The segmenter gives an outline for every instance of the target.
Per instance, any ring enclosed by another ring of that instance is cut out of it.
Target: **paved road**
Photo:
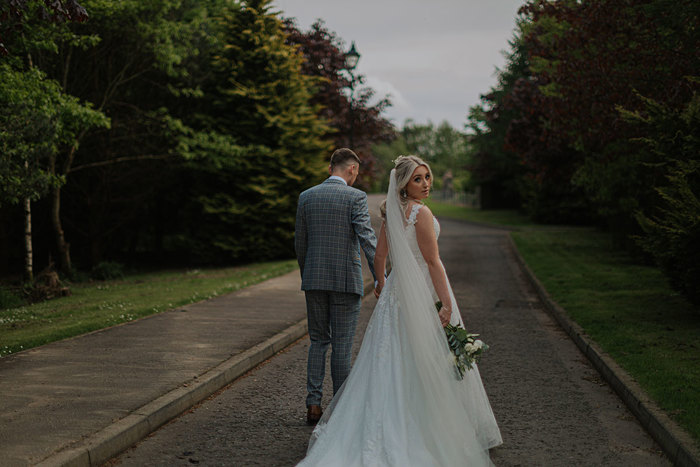
[[[504,438],[504,444],[492,451],[492,461],[501,466],[534,465],[557,466],[645,466],[670,465],[659,449],[568,338],[547,315],[519,269],[506,242],[506,232],[442,219],[441,254],[468,327],[480,333],[492,347],[480,366],[481,373]],[[309,340],[305,338],[240,379],[190,412],[175,420],[111,462],[116,465],[133,466],[151,465],[162,466],[180,465],[289,466],[303,457],[310,430],[304,423],[305,360]],[[371,296],[364,301],[357,339],[358,343],[376,300]]]

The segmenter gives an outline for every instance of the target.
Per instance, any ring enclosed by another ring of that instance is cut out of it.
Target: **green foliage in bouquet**
[[[480,335],[468,333],[464,327],[448,324],[444,329],[449,347],[453,354],[455,359],[455,365],[459,380],[463,379],[467,370],[471,370],[474,364],[479,360],[481,356],[489,347],[482,341],[475,338]],[[438,313],[442,307],[442,302],[438,301],[435,306]]]

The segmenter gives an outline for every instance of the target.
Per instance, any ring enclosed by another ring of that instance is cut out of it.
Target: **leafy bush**
[[[637,214],[637,219],[645,234],[636,238],[639,245],[651,255],[670,279],[672,287],[685,295],[695,304],[700,304],[700,207],[700,137],[696,131],[700,126],[700,95],[695,93],[683,110],[675,110],[650,99],[645,99],[646,111],[644,115],[637,113],[626,113],[624,117],[644,125],[647,136],[640,139],[654,157],[647,165],[649,169],[663,174],[662,181],[654,187],[659,196],[655,206]]]
[[[117,262],[113,262],[106,261],[98,263],[92,270],[91,273],[91,277],[97,280],[107,280],[123,278],[125,273],[124,272],[124,265]]]
[[[18,307],[24,304],[23,300],[18,296],[10,290],[4,287],[0,287],[0,309],[6,309]]]
[[[668,179],[670,183],[668,187],[656,188],[667,207],[661,208],[660,213],[652,219],[639,213],[638,220],[646,235],[636,238],[641,247],[651,254],[670,280],[672,287],[685,295],[695,304],[700,304],[700,222],[700,160],[676,161],[675,168],[671,169]]]
[[[72,283],[82,283],[91,281],[93,279],[91,271],[84,271],[73,267],[69,274],[64,277]]]

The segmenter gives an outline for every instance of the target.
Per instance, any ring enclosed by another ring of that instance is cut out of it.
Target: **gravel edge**
[[[547,311],[565,331],[604,379],[614,390],[638,419],[642,426],[659,444],[676,466],[687,467],[700,467],[700,450],[691,435],[669,418],[645,392],[638,383],[592,340],[586,334],[582,327],[570,319],[566,311],[554,301],[521,256],[511,235],[508,235],[509,245],[521,268],[544,304]]]

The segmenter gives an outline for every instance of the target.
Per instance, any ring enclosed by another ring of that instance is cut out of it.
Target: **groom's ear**
[[[333,171],[332,169],[333,169],[332,165],[329,165],[328,169],[329,175],[332,175]]]

